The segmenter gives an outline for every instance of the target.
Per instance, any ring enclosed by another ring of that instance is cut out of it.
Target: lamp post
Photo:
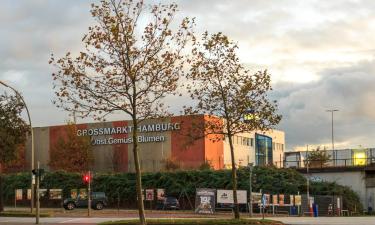
[[[306,159],[306,177],[307,175],[306,183],[306,187],[307,201],[307,205],[309,209],[310,207],[310,193],[308,192],[310,192],[309,188],[310,190],[310,183],[308,182],[310,182],[309,178],[310,180],[309,173],[309,151],[308,146],[307,144]]]
[[[335,152],[334,143],[334,133],[333,120],[334,112],[340,111],[336,109],[329,109],[331,110],[326,110],[326,112],[330,112],[331,114],[331,133],[332,143],[332,147],[334,166],[336,166],[337,154],[336,150]]]
[[[34,162],[34,153],[35,155],[34,146],[34,138],[31,120],[31,117],[27,106],[22,95],[14,88],[11,86],[7,84],[2,81],[0,81],[0,84],[14,91],[19,98],[20,98],[22,102],[25,107],[27,114],[30,127],[31,137],[31,171],[35,169]],[[32,174],[31,185],[31,212],[33,212],[34,204],[34,177]]]
[[[252,217],[253,217],[253,213],[252,196],[252,177],[253,163],[249,163],[248,165],[249,169],[249,216]]]

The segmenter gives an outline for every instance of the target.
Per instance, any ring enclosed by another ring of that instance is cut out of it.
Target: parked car
[[[88,207],[88,201],[87,196],[82,196],[78,195],[77,198],[73,199],[74,198],[68,198],[63,201],[63,207],[68,210],[72,210],[77,207],[78,208]],[[108,200],[104,192],[92,192],[91,197],[91,206],[93,209],[100,210],[107,206]]]
[[[178,210],[180,209],[180,205],[176,197],[164,197],[166,198],[162,201],[159,201],[157,205],[157,209],[172,210]]]
[[[235,208],[233,203],[217,203],[216,209],[217,209],[230,210],[228,209],[234,210],[234,208]],[[248,211],[247,206],[246,204],[239,204],[239,210],[242,212],[246,212]]]

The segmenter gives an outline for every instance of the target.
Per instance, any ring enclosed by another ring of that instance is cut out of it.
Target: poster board
[[[163,201],[165,198],[165,189],[157,189],[157,200],[159,201]]]
[[[284,194],[279,194],[279,205],[282,206],[284,205],[285,201],[284,196],[285,198]]]
[[[88,195],[87,194],[87,189],[86,188],[82,188],[80,189],[79,190],[79,198],[82,199],[87,199]]]
[[[270,202],[271,198],[270,194],[264,194],[265,198],[266,205],[265,203],[266,207],[267,206],[271,204],[271,200]]]
[[[295,201],[295,205],[297,206],[301,206],[302,200],[301,195],[295,195],[294,199]]]
[[[49,192],[49,199],[57,200],[62,199],[62,189],[50,189]]]
[[[154,189],[146,189],[146,201],[153,201],[154,199]]]
[[[232,204],[234,203],[233,194],[233,190],[217,190],[217,203],[225,203]],[[247,204],[247,191],[245,190],[237,190],[237,199],[239,204]]]
[[[279,195],[275,194],[273,195],[272,196],[272,204],[274,205],[278,205],[278,196]]]
[[[31,200],[31,189],[27,189],[27,200]]]
[[[201,188],[197,189],[196,190],[195,211],[197,213],[208,214],[212,214],[214,213],[216,201],[215,200],[215,189]]]
[[[253,205],[255,203],[259,205],[261,204],[262,199],[262,195],[261,193],[257,193],[253,192],[252,195],[252,201]]]
[[[15,192],[15,199],[16,201],[23,200],[23,189],[16,189]]]
[[[78,190],[76,189],[71,189],[70,195],[72,199],[76,199],[78,195]]]
[[[47,189],[39,189],[39,197],[42,198],[46,197],[47,195]]]
[[[290,195],[290,205],[294,206],[295,204],[294,199],[294,195]]]

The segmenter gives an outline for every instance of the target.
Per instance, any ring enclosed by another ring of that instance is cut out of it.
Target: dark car
[[[77,207],[78,208],[88,207],[88,200],[87,196],[82,196],[78,195],[77,198],[73,199],[74,198],[69,198],[65,199],[63,203],[63,207],[68,210],[72,210]],[[92,192],[91,197],[91,206],[93,209],[100,210],[107,206],[107,201],[108,203],[107,197],[106,197],[104,192]]]
[[[217,209],[230,210],[228,209],[234,210],[235,207],[233,203],[218,203],[217,205]],[[239,204],[239,210],[242,212],[246,212],[247,210],[247,205],[245,204]]]
[[[157,209],[174,210],[178,210],[180,209],[180,205],[176,197],[164,197],[166,198],[162,201],[158,202],[157,207]]]

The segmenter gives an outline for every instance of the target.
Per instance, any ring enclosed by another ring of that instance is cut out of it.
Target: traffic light
[[[32,172],[33,175],[38,176],[38,170],[37,169],[33,169]]]
[[[83,182],[85,183],[89,183],[91,179],[90,174],[86,173],[88,174],[84,174],[83,177]]]

